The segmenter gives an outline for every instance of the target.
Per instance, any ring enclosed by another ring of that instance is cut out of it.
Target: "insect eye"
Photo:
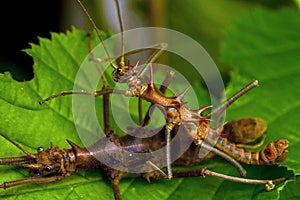
[[[123,71],[121,67],[118,67],[117,70],[118,73],[121,73]]]
[[[39,147],[38,146],[37,151],[40,152],[44,151],[43,147]]]
[[[45,169],[47,170],[45,171],[49,171],[47,172],[51,171],[51,167],[49,166],[48,165]]]

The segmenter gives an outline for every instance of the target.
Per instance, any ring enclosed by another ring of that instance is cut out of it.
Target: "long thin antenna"
[[[117,8],[117,12],[119,23],[120,28],[121,40],[121,56],[120,65],[123,66],[125,65],[124,56],[125,48],[124,41],[124,37],[123,33],[124,29],[122,20],[120,8],[119,1],[117,0],[115,0],[116,8]]]
[[[90,22],[92,25],[97,34],[97,35],[99,38],[109,59],[109,61],[111,65],[114,69],[117,69],[117,66],[112,62],[111,57],[107,48],[104,42],[103,38],[98,29],[94,21],[90,15],[89,14],[87,10],[80,0],[76,0],[79,4],[82,9]]]
[[[29,157],[32,158],[36,158],[36,155],[33,154],[27,151],[18,144],[12,140],[2,133],[0,131],[0,136],[1,136],[11,143],[15,146],[25,154]]]

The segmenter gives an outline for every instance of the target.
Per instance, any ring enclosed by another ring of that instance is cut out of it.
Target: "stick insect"
[[[67,141],[71,147],[70,149],[62,149],[51,144],[49,149],[45,149],[40,146],[37,150],[37,154],[33,154],[27,151],[2,133],[0,135],[21,150],[26,155],[17,157],[0,158],[0,165],[6,165],[24,167],[29,169],[32,177],[14,181],[4,182],[0,187],[4,189],[24,184],[35,183],[41,183],[59,181],[79,170],[83,170],[91,168],[98,168],[105,171],[111,178],[112,186],[115,199],[121,199],[120,191],[118,186],[122,176],[127,172],[122,172],[104,164],[94,157],[96,155],[110,159],[114,164],[114,160],[117,156],[123,158],[125,163],[130,153],[150,153],[149,161],[151,158],[151,153],[165,145],[164,132],[162,128],[162,131],[150,138],[137,138],[130,135],[119,137],[112,131],[105,137],[100,139],[89,148],[83,148],[68,140]],[[220,137],[215,147],[207,145],[211,152],[204,158],[199,158],[200,149],[204,147],[196,144],[202,140],[204,135],[196,135],[199,136],[186,152],[177,160],[171,166],[189,166],[197,164],[217,154],[231,162],[235,159],[246,164],[273,164],[284,161],[286,157],[288,142],[284,140],[271,141],[265,148],[258,152],[247,152],[242,148],[236,148],[236,145],[225,138]],[[275,184],[287,180],[295,175],[291,175],[273,180],[257,180],[230,176],[218,173],[205,168],[196,170],[179,172],[174,172],[174,178],[196,176],[213,176],[232,181],[250,184],[263,184],[267,190],[273,189]],[[133,163],[136,165],[140,164],[146,168],[151,168],[149,172],[139,174],[148,180],[166,178],[167,175],[160,169],[150,163]],[[247,89],[237,93],[221,105],[220,108],[226,107],[247,91],[252,87],[246,87]],[[210,132],[206,132],[208,137],[214,137],[213,130]],[[145,129],[134,129],[130,131],[154,131]],[[157,160],[157,155],[152,158]],[[201,130],[199,133],[206,133]],[[203,125],[198,127],[203,129]],[[107,145],[109,141],[112,145]],[[129,152],[124,149],[130,150]]]

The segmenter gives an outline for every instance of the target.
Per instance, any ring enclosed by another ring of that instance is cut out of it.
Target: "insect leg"
[[[112,177],[111,184],[112,182],[112,187],[114,195],[115,200],[119,200],[123,199],[121,197],[119,186],[119,183],[122,177],[123,173],[122,173],[118,171],[114,172],[113,171]]]
[[[52,95],[40,101],[39,102],[40,105],[44,104],[46,102],[61,96],[72,95],[76,94],[83,95],[87,95],[96,97],[99,96],[107,94],[117,94],[128,95],[126,90],[121,90],[110,88],[105,88],[107,89],[98,90],[93,92],[81,91],[64,91],[60,93]]]
[[[146,164],[150,165],[151,168],[155,170],[156,170],[156,172],[160,173],[160,175],[166,178],[168,178],[167,174],[166,174],[157,166],[152,162],[151,161],[147,161]],[[149,183],[149,178],[148,181]]]
[[[64,179],[64,176],[52,176],[50,177],[33,177],[17,180],[8,182],[4,182],[4,183],[0,185],[0,188],[2,188],[4,189],[20,185],[34,183],[41,183],[52,182],[59,181]]]
[[[239,172],[242,177],[246,177],[246,170],[242,167],[240,163],[230,156],[223,152],[217,149],[212,146],[209,145],[202,141],[201,147],[202,147],[207,150],[214,153],[219,156],[223,158],[229,162],[238,169]]]
[[[234,102],[243,95],[252,89],[258,86],[258,82],[259,81],[255,80],[253,81],[239,91],[232,96],[219,106],[211,112],[206,115],[207,119],[208,118],[219,112],[220,112],[219,115],[227,108]]]
[[[244,178],[236,177],[231,176],[222,174],[205,169],[203,174],[206,175],[218,177],[223,179],[235,182],[237,182],[249,184],[260,184],[265,185],[265,189],[268,191],[270,191],[275,188],[275,183],[279,183],[289,179],[290,178],[296,176],[293,174],[289,175],[284,177],[272,180],[261,180]]]
[[[0,158],[0,165],[18,165],[20,162],[24,162],[29,160],[31,159],[26,156],[21,156],[19,157],[12,157],[4,158]]]
[[[268,191],[272,190],[275,186],[274,184],[282,182],[289,179],[293,177],[295,177],[295,175],[293,174],[280,178],[272,180],[263,180],[253,179],[243,178],[226,175],[211,171],[205,168],[201,168],[203,169],[189,171],[181,172],[174,172],[173,175],[174,178],[193,177],[201,176],[203,177],[208,176],[212,176],[235,182],[250,184],[258,184],[265,185],[265,189]]]
[[[174,127],[171,123],[167,123],[166,126],[165,134],[166,146],[166,159],[167,175],[167,179],[171,179],[172,177],[171,160],[171,145],[170,147],[171,141],[171,131]],[[170,125],[172,126],[169,126]]]
[[[102,89],[106,89],[109,88],[108,82],[98,61],[95,57],[92,51],[92,46],[91,41],[92,43],[92,38],[93,34],[92,33],[90,39],[89,37],[88,45],[88,49],[90,58],[94,63],[101,77],[101,79],[103,83]],[[104,133],[107,135],[109,133],[110,129],[110,125],[109,110],[109,102],[110,94],[104,94],[103,97],[103,115],[104,129]]]

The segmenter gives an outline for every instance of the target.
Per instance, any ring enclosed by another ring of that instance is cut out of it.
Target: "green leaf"
[[[298,122],[300,107],[299,100],[300,90],[298,89],[300,85],[300,64],[299,60],[300,44],[299,32],[300,28],[300,13],[290,9],[286,9],[274,11],[260,9],[256,9],[237,21],[229,30],[227,34],[227,39],[223,46],[223,60],[235,66],[231,74],[231,81],[227,91],[229,95],[248,82],[255,79],[259,80],[260,87],[251,92],[239,100],[231,106],[227,113],[228,120],[244,116],[260,117],[266,120],[268,125],[268,141],[284,138],[289,140],[289,150],[287,158],[280,166],[284,166],[291,170],[296,174],[300,174],[300,165],[298,153],[300,146],[300,126]],[[293,183],[289,183],[284,190],[288,193],[290,187]]]

